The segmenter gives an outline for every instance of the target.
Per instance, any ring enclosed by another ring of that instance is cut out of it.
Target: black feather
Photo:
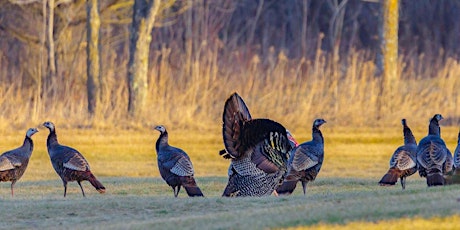
[[[286,129],[280,124],[274,121],[267,119],[252,119],[248,109],[242,98],[236,92],[226,100],[223,115],[223,140],[226,151],[220,151],[220,155],[227,159],[232,160],[228,170],[229,178],[228,183],[224,191],[223,196],[259,196],[270,195],[282,181],[287,169],[287,161],[291,147],[286,133]]]

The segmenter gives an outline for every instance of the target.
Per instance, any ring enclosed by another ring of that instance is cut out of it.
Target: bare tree
[[[87,45],[86,49],[87,53],[87,86],[88,108],[88,112],[92,115],[96,114],[96,109],[97,105],[100,100],[100,77],[101,72],[100,51],[100,25],[99,4],[99,0],[86,0],[87,22]]]
[[[378,113],[377,117],[380,118],[382,114],[382,106],[389,103],[389,98],[393,92],[397,83],[398,77],[398,34],[399,12],[399,0],[381,0],[381,4],[382,10],[379,16],[379,30],[380,48],[376,55],[376,76],[384,76],[381,80],[380,87],[379,98],[377,102]]]
[[[130,38],[128,70],[128,86],[129,92],[128,111],[130,115],[137,116],[145,105],[147,89],[147,80],[148,66],[149,48],[151,40],[151,32],[160,8],[160,1],[150,0],[135,0],[133,8],[133,17],[130,34]]]
[[[383,74],[385,85],[392,81],[397,80],[397,69],[398,47],[398,34],[399,12],[399,4],[398,0],[381,0],[382,10],[380,14],[379,21],[380,27],[379,32],[380,48],[378,53],[377,51],[376,60],[377,69],[376,75],[379,76]]]
[[[46,81],[47,91],[51,90],[51,92],[55,93],[56,81],[56,72],[57,74],[56,65],[55,49],[54,36],[54,18],[55,0],[46,0],[47,4],[47,14],[46,16],[47,20],[46,27],[47,25],[46,35],[47,47],[46,45],[48,57]]]
[[[398,0],[384,0],[384,10],[383,14],[384,20],[383,27],[384,25],[382,45],[383,55],[383,60],[385,87],[389,88],[391,83],[397,81],[398,65],[398,36],[399,8],[399,4]]]
[[[133,7],[133,16],[130,31],[128,71],[128,90],[129,94],[128,103],[128,113],[132,116],[137,116],[142,112],[142,108],[145,106],[148,86],[147,82],[149,51],[151,40],[151,34],[153,27],[157,22],[159,18],[163,19],[181,14],[187,10],[193,1],[184,1],[179,5],[175,5],[176,0],[168,0],[164,1],[152,0],[135,0]]]

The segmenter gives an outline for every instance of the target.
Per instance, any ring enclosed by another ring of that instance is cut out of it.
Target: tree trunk
[[[398,29],[399,17],[398,0],[384,0],[384,10],[383,14],[384,20],[384,25],[382,45],[383,55],[383,70],[384,75],[385,87],[387,90],[391,90],[392,83],[396,83],[398,79]]]
[[[306,58],[307,56],[307,34],[308,16],[308,10],[309,0],[303,0],[302,18],[301,29],[301,54],[303,58]]]
[[[54,32],[54,11],[55,1],[53,0],[47,0],[48,7],[48,11],[47,34],[47,52],[48,56],[47,71],[48,69],[47,76],[47,90],[49,93],[50,91],[52,96],[54,96],[56,92],[56,86],[57,88],[56,81],[56,59],[55,55]]]
[[[128,111],[131,116],[137,116],[141,113],[146,101],[147,89],[148,60],[149,56],[149,48],[151,40],[151,33],[159,8],[159,1],[149,0],[135,0],[133,8],[133,17],[130,36],[128,71],[128,90],[129,92]]]
[[[87,87],[88,107],[88,111],[90,115],[95,115],[98,102],[100,98],[100,81],[99,83],[101,67],[100,58],[100,26],[99,7],[98,0],[87,0],[86,4],[87,16],[87,45],[86,49],[87,53]]]
[[[379,77],[384,76],[380,80],[380,87],[377,102],[377,119],[380,119],[385,111],[384,106],[385,106],[391,109],[391,100],[398,83],[398,47],[399,5],[398,0],[381,0],[381,5],[382,9],[379,16],[379,34],[380,46],[376,53],[376,76]]]

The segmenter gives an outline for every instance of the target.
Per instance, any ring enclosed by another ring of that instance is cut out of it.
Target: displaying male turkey
[[[282,182],[287,171],[287,161],[291,147],[286,133],[286,129],[280,124],[274,121],[267,119],[252,119],[248,109],[242,98],[237,93],[233,93],[225,102],[223,117],[223,139],[225,150],[223,157],[232,159],[228,171],[229,178],[228,183],[223,193],[223,196],[231,197],[236,196],[258,196],[271,195]]]
[[[452,169],[452,161],[448,161],[453,159],[452,158],[449,151],[446,146],[445,142],[441,139],[439,121],[443,119],[442,115],[436,113],[430,121],[428,135],[421,140],[416,150],[417,154],[417,163],[420,177],[427,177],[427,186],[436,186],[445,185],[446,183],[444,176],[449,173]]]
[[[289,195],[294,191],[299,180],[302,184],[304,196],[306,193],[307,182],[314,181],[321,169],[324,157],[324,139],[319,127],[327,122],[323,119],[317,119],[313,121],[312,130],[312,140],[301,144],[299,146],[292,150],[288,163],[289,166],[287,175],[284,180],[282,185],[276,189],[277,193],[280,195]]]
[[[99,193],[105,193],[106,189],[96,178],[90,170],[89,164],[82,154],[75,149],[67,146],[61,145],[58,142],[56,133],[55,126],[52,122],[47,121],[42,124],[51,131],[50,132],[47,139],[47,147],[51,162],[57,174],[59,175],[63,182],[64,190],[64,198],[66,195],[67,187],[67,183],[72,181],[76,181],[80,187],[83,195],[85,198],[85,193],[81,184],[81,181],[87,180],[94,186]]]
[[[290,131],[286,129],[286,133],[289,140],[289,144],[291,145],[291,149],[293,149],[299,145],[299,143],[298,143],[290,132]],[[230,155],[229,155],[225,149],[223,149],[219,151],[219,155],[220,155],[225,159],[231,159]]]
[[[29,128],[26,133],[26,135],[22,146],[18,148],[8,151],[0,155],[0,181],[5,181],[3,182],[11,181],[11,195],[14,196],[14,184],[21,178],[25,171],[32,153],[34,144],[31,138],[33,134],[37,133],[39,131],[35,128]]]
[[[156,147],[158,164],[160,174],[167,184],[172,187],[175,198],[178,196],[181,186],[183,186],[190,197],[200,196],[204,196],[202,192],[198,186],[194,178],[194,171],[191,160],[184,150],[168,145],[168,133],[165,127],[161,125],[155,127],[155,131],[156,130],[160,131],[160,135],[156,143]]]
[[[404,144],[396,149],[392,156],[390,160],[390,167],[388,171],[382,178],[379,182],[379,185],[384,186],[390,186],[395,185],[399,177],[401,183],[402,189],[405,189],[406,176],[407,177],[413,174],[417,171],[417,143],[415,138],[410,128],[407,126],[406,119],[402,119],[403,130],[404,138]]]

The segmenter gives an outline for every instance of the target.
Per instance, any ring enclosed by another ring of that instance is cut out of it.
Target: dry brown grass
[[[108,70],[105,77],[104,100],[99,105],[99,114],[91,119],[86,112],[86,102],[85,79],[71,79],[63,78],[58,95],[41,98],[37,96],[37,86],[8,85],[0,84],[0,129],[4,130],[11,126],[21,128],[38,124],[46,120],[51,120],[63,127],[81,128],[90,127],[100,129],[139,128],[161,123],[171,127],[190,130],[215,130],[220,126],[223,103],[232,92],[236,91],[244,98],[254,117],[267,117],[278,121],[295,132],[304,127],[308,127],[314,118],[321,117],[326,119],[331,127],[382,127],[391,125],[405,117],[414,125],[423,126],[434,113],[440,113],[451,119],[450,124],[457,125],[460,109],[457,105],[460,97],[456,89],[460,87],[460,64],[453,60],[448,60],[444,63],[433,63],[432,78],[419,78],[414,67],[408,67],[406,63],[400,63],[400,80],[394,83],[394,92],[384,95],[382,107],[378,107],[380,79],[374,77],[374,63],[365,60],[358,51],[348,57],[348,68],[327,61],[324,54],[318,52],[315,62],[300,60],[289,60],[281,53],[272,64],[261,63],[258,57],[254,57],[249,63],[233,62],[222,64],[217,52],[207,48],[203,55],[194,58],[190,70],[180,67],[186,61],[186,57],[171,54],[171,49],[164,48],[155,55],[162,56],[151,63],[149,82],[148,102],[143,114],[136,120],[127,116],[127,97],[126,82],[118,80],[125,70],[125,66],[107,66]],[[84,76],[83,67],[80,72]]]

